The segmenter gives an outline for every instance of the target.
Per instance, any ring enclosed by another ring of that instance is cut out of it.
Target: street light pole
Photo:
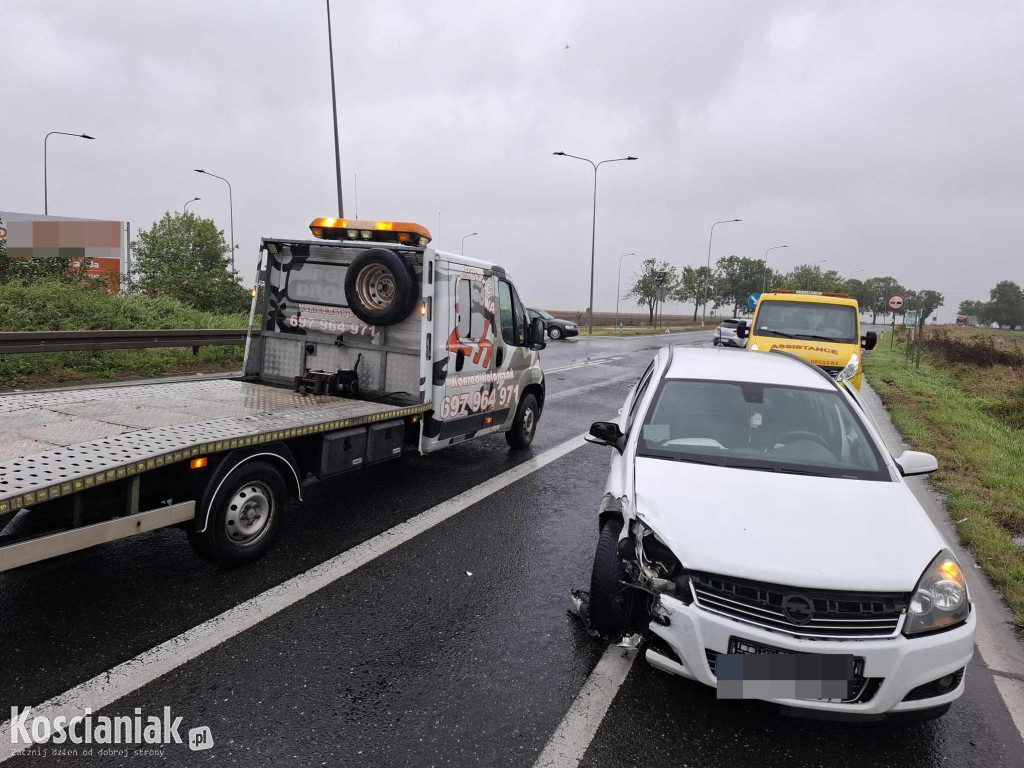
[[[231,249],[231,264],[232,274],[235,270],[235,251],[233,229],[233,198],[232,189],[230,183],[226,178],[213,174],[202,169],[195,169],[196,172],[214,177],[223,181],[227,184],[229,191],[229,205],[230,227]]]
[[[188,212],[187,211],[187,206],[192,203],[196,201],[200,201],[202,199],[199,197],[194,197],[194,198],[186,202],[185,203],[183,207],[183,215]]]
[[[636,254],[632,252],[619,256],[620,260],[618,272],[618,276],[616,298],[616,327],[618,330],[619,324],[619,303],[621,292],[621,271],[623,260],[626,257],[636,255]]]
[[[766,289],[767,263],[768,257],[768,253],[772,250],[783,248],[788,248],[788,245],[782,245],[778,246],[770,247],[765,251],[764,267],[763,271],[762,288],[762,293],[764,293]]]
[[[708,298],[708,292],[711,274],[710,266],[712,247],[713,235],[715,227],[719,224],[740,222],[740,219],[720,221],[713,223],[710,231],[707,266],[708,272],[705,278],[705,287],[702,308],[702,327],[704,326],[706,317],[706,306]]]
[[[588,333],[592,336],[593,328],[593,316],[594,310],[593,299],[595,260],[596,226],[597,175],[598,168],[606,163],[630,160],[631,161],[639,159],[633,156],[603,160],[596,163],[590,159],[569,154],[563,151],[553,152],[554,155],[568,157],[588,162],[592,165],[594,172],[593,210],[592,215],[592,243],[588,321]]]
[[[332,111],[334,133],[336,168],[336,176],[339,218],[344,218],[344,213],[341,170],[340,165],[340,151],[337,110],[334,63],[333,58],[333,42],[331,30],[330,7],[330,0],[326,0],[327,16],[327,26],[329,42],[329,53],[331,81]]]
[[[466,235],[462,237],[462,243],[460,253],[462,255],[464,255],[464,250],[465,240],[469,237],[479,235],[475,232]]]
[[[92,140],[96,138],[86,134],[75,134],[57,131],[50,131],[44,138],[44,215],[48,215],[48,160],[47,156],[48,138],[52,135],[62,135]]]

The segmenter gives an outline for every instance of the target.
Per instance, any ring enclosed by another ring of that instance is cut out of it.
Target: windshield
[[[638,444],[638,455],[682,461],[757,470],[872,480],[890,480],[879,454],[864,428],[839,392],[740,382],[668,379],[663,382],[645,418]]]
[[[813,302],[787,301],[762,301],[759,307],[755,322],[755,334],[761,336],[821,340],[842,343],[858,343],[857,316],[854,306]]]
[[[538,309],[530,309],[529,311],[534,313],[547,320],[551,320],[554,319],[550,314],[542,310]]]

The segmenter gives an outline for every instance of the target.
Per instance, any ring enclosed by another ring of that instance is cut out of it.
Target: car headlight
[[[910,601],[903,633],[908,636],[950,627],[963,622],[969,614],[969,598],[966,584],[961,568],[951,552],[943,550],[934,558],[919,580]]]
[[[676,580],[683,572],[682,565],[671,550],[646,523],[637,518],[634,530],[634,537],[636,541],[636,554],[639,567],[644,571],[650,586],[655,592],[675,592],[679,585]]]
[[[851,355],[850,360],[842,370],[837,378],[840,381],[845,381],[853,378],[856,374],[859,368],[859,356],[855,353]]]

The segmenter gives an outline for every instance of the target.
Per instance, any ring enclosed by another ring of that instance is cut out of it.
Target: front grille
[[[690,574],[690,585],[696,603],[700,608],[745,623],[795,636],[813,638],[871,639],[893,637],[900,631],[906,608],[906,599],[902,593],[870,593],[836,592],[789,587],[705,574]],[[805,619],[808,612],[811,618],[805,624],[794,621]]]
[[[850,683],[848,698],[842,699],[842,703],[865,703],[870,701],[880,688],[885,678],[867,678],[863,676],[864,662],[863,657],[854,657],[853,677]],[[706,658],[711,674],[716,676],[716,669],[719,652],[709,649],[705,649]],[[734,652],[741,646],[748,646],[753,645],[746,641],[740,641],[736,638],[730,638],[730,652]],[[758,644],[759,652],[774,653],[788,653],[790,652]]]
[[[837,379],[839,375],[844,369],[845,366],[817,366],[820,368],[828,374],[828,375],[834,379]]]

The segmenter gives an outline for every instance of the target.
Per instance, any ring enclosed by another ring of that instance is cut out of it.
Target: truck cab
[[[861,350],[871,350],[877,342],[877,336],[873,331],[861,336],[859,305],[856,300],[843,293],[798,291],[777,289],[759,296],[750,325],[744,323],[737,332],[741,338],[748,338],[746,350],[756,352],[778,350],[794,354],[818,366],[834,378],[851,381],[858,390],[862,384]]]

